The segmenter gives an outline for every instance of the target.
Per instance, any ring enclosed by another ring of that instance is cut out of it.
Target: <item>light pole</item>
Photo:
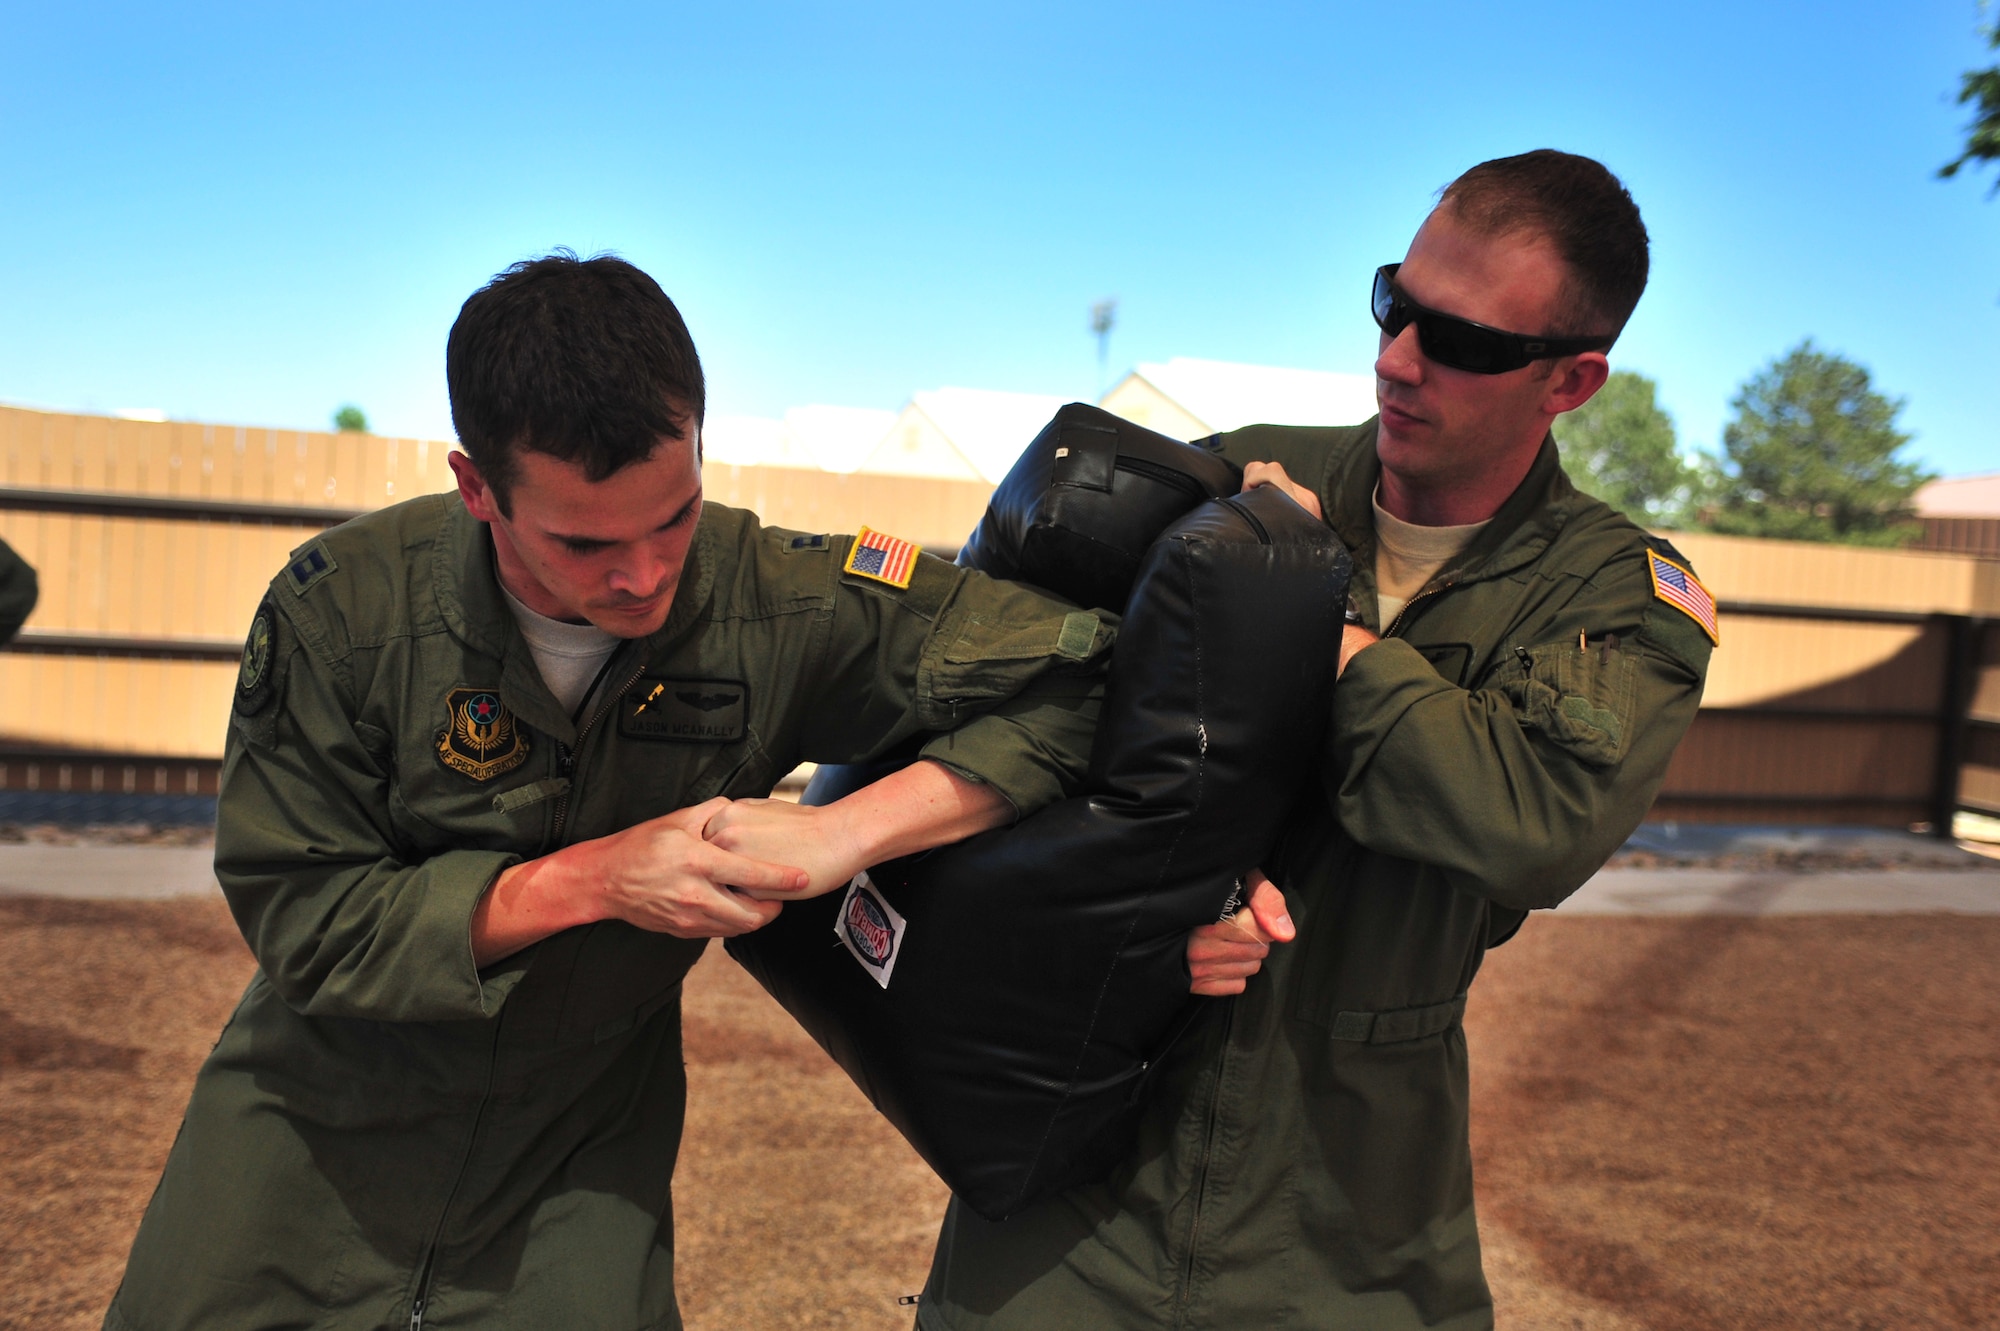
[[[1102,396],[1107,387],[1108,353],[1108,341],[1115,324],[1117,304],[1117,297],[1107,297],[1092,304],[1090,315],[1090,330],[1096,336],[1098,344],[1099,379],[1098,396]]]

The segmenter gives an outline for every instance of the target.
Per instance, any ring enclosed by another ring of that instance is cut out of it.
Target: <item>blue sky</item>
[[[713,411],[772,415],[808,401],[895,408],[914,390],[948,384],[1091,396],[1099,385],[1088,306],[1118,296],[1112,369],[1179,354],[1366,373],[1376,343],[1363,298],[1372,267],[1400,256],[1436,189],[1473,161],[1543,145],[1598,155],[1627,180],[1654,234],[1654,281],[1613,361],[1654,375],[1687,447],[1714,448],[1741,380],[1807,336],[1868,365],[1882,390],[1905,398],[1914,454],[1947,475],[2000,468],[2000,199],[1987,199],[1992,173],[1938,182],[1967,117],[1951,100],[1961,70],[1989,62],[1972,0],[1904,5],[1756,3],[1539,9],[1489,4],[985,5],[307,6],[31,6],[7,2],[0,99],[0,400],[69,409],[158,408],[184,418],[317,429],[351,400],[384,432],[450,437],[441,350],[459,302],[496,269],[552,246],[617,250],[653,273],[682,306],[705,356]]]

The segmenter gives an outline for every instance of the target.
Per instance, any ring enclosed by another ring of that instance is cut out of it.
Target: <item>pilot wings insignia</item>
[[[741,695],[737,693],[704,693],[696,691],[675,692],[676,699],[700,711],[711,712],[733,705],[739,701]]]

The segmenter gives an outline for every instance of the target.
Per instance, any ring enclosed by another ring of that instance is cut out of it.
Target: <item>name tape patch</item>
[[[1655,596],[1694,619],[1716,646],[1720,641],[1716,607],[1713,597],[1691,571],[1649,549],[1648,562]]]
[[[845,947],[882,988],[888,988],[906,930],[906,922],[874,885],[864,870],[853,878],[842,901],[835,923],[835,933]]]
[[[919,548],[908,541],[881,533],[863,526],[857,535],[843,568],[844,572],[884,583],[902,589],[907,589],[913,577]]]
[[[743,681],[645,676],[621,698],[618,710],[618,734],[628,738],[658,742],[727,743],[743,740],[747,734],[747,686]]]

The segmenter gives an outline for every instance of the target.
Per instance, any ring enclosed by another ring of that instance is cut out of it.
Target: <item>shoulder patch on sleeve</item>
[[[235,711],[246,717],[254,716],[265,709],[272,699],[277,644],[274,606],[267,595],[256,611],[243,649],[235,698]]]
[[[901,589],[907,589],[913,577],[919,552],[915,545],[905,540],[884,534],[863,526],[857,534],[842,570],[846,573],[880,582]]]
[[[1716,647],[1720,644],[1716,605],[1712,596],[1690,568],[1665,557],[1649,543],[1647,551],[1648,568],[1655,597],[1679,610],[1697,623]]]
[[[312,587],[338,569],[337,563],[321,541],[314,540],[296,551],[287,567],[285,576],[295,594],[303,597]]]

